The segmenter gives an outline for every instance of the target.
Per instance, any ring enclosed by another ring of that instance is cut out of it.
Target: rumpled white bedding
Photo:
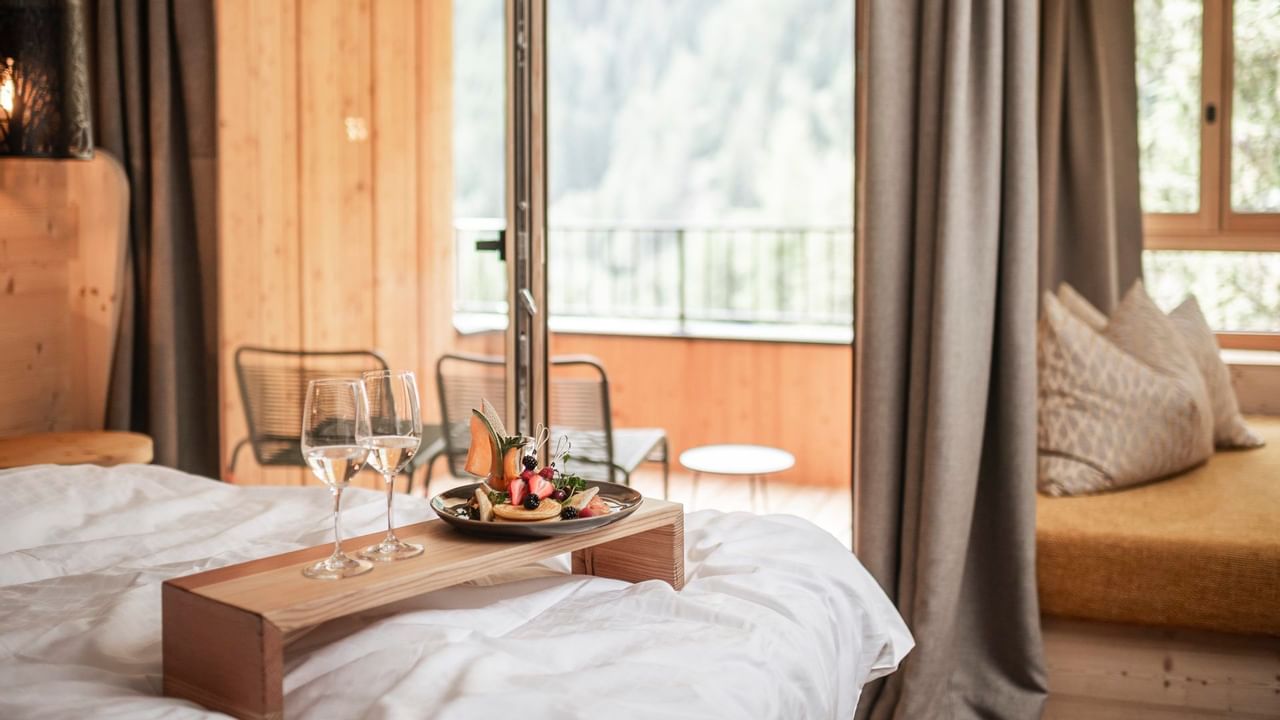
[[[686,517],[687,585],[681,593],[658,581],[638,584],[568,575],[566,558],[487,582],[441,591],[317,630],[291,647],[286,660],[286,716],[316,718],[851,718],[863,683],[893,671],[913,644],[909,631],[875,581],[833,537],[797,517],[703,511]],[[160,583],[168,578],[325,542],[329,538],[331,501],[325,488],[236,487],[154,466],[113,468],[39,466],[0,472],[0,718],[186,718],[218,716],[193,704],[160,696]],[[385,523],[382,494],[351,489],[344,498],[344,529],[350,534],[376,532]],[[397,497],[399,524],[433,517],[425,500]]]

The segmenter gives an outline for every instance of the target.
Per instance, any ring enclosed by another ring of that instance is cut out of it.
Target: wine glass
[[[387,536],[379,543],[365,548],[359,552],[361,558],[382,562],[415,557],[423,552],[423,546],[400,541],[395,535],[393,517],[394,480],[418,451],[421,441],[421,423],[418,391],[414,373],[407,371],[374,371],[363,374],[364,387],[369,406],[370,434],[361,438],[361,444],[369,450],[369,464],[383,475],[387,497]]]
[[[302,424],[301,447],[305,460],[315,475],[328,486],[333,496],[334,534],[334,550],[329,557],[303,569],[304,576],[317,579],[336,580],[361,574],[372,570],[372,563],[344,554],[341,548],[340,507],[342,491],[365,464],[369,452],[359,441],[369,434],[368,405],[362,381],[354,379],[322,379],[311,381],[308,388]]]

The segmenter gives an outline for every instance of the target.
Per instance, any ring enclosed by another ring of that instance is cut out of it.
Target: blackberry
[[[570,520],[578,517],[578,510],[573,507],[566,507],[562,509],[560,516],[562,520]]]
[[[526,455],[522,458],[523,467],[528,470],[535,470],[537,466],[537,460],[535,456],[531,455]]]
[[[536,510],[539,506],[541,501],[539,497],[531,493],[523,500],[523,507],[528,510]]]

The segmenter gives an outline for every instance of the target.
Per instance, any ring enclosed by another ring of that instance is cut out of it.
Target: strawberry
[[[524,480],[526,484],[530,484],[538,476],[534,471],[527,469],[521,473],[519,477]]]
[[[511,482],[508,488],[508,492],[510,497],[510,504],[517,507],[521,505],[528,492],[528,486],[525,480],[521,479],[516,479]]]
[[[555,488],[554,484],[542,477],[538,477],[530,483],[530,491],[541,499],[546,499],[554,492]]]
[[[549,466],[542,468],[539,472],[542,478],[549,480],[553,478],[555,471],[554,467]]]

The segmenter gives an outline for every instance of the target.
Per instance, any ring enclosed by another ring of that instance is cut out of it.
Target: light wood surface
[[[1280,638],[1231,635],[1198,631],[1153,628],[1045,617],[1043,623],[1046,662],[1049,676],[1050,700],[1046,718],[1129,718],[1140,719],[1207,717],[1259,718],[1280,716]]]
[[[572,552],[574,572],[631,581],[661,580],[680,590],[684,582],[683,508],[678,504],[647,498],[631,516],[590,533],[534,541],[479,539],[463,535],[442,521],[430,521],[398,528],[397,535],[407,541],[425,544],[426,552],[415,558],[376,566],[372,572],[339,581],[318,581],[302,576],[302,568],[328,555],[332,546],[324,545],[169,580],[162,589],[164,694],[192,700],[212,709],[243,718],[278,718],[283,716],[282,668],[284,651],[289,642],[320,623]],[[381,532],[345,540],[343,548],[352,551],[382,537]]]
[[[302,345],[301,302],[301,239],[299,225],[298,1],[261,2],[230,0],[215,5],[218,74],[218,267],[221,454],[224,468],[233,445],[248,434],[231,357],[237,347],[247,344],[294,349]],[[236,475],[244,481],[297,485],[306,477],[300,468],[274,468],[265,472],[250,458],[237,466]]]
[[[725,443],[749,443],[781,448],[795,455],[796,466],[769,479],[773,482],[849,489],[852,480],[853,348],[849,345],[786,343],[553,333],[549,342],[552,355],[589,354],[601,359],[608,373],[615,427],[661,427],[667,431],[673,468],[680,453],[695,446]],[[501,336],[489,334],[459,338],[460,350],[485,354],[500,354]]]
[[[153,443],[150,437],[140,433],[105,431],[54,432],[0,438],[0,469],[40,464],[72,465],[85,463],[108,466],[130,463],[147,464],[153,460]]]
[[[0,436],[47,431],[101,429],[104,425],[108,384],[120,313],[120,295],[127,243],[128,185],[118,161],[100,150],[91,161],[0,158],[0,339]]]
[[[1241,412],[1245,414],[1272,415],[1280,416],[1280,352],[1270,351],[1224,351],[1223,355],[1230,371],[1233,387],[1238,400]]]
[[[394,367],[418,370],[426,421],[437,416],[432,364],[452,340],[452,21],[450,0],[332,0],[265,2],[258,0],[226,0],[216,5],[219,100],[219,271],[222,457],[224,469],[234,445],[247,435],[232,359],[235,348],[248,344],[287,349],[377,348]],[[301,484],[315,481],[301,468],[262,468],[242,453],[235,480],[242,483]],[[358,478],[357,485],[380,487],[380,480],[371,471]]]

